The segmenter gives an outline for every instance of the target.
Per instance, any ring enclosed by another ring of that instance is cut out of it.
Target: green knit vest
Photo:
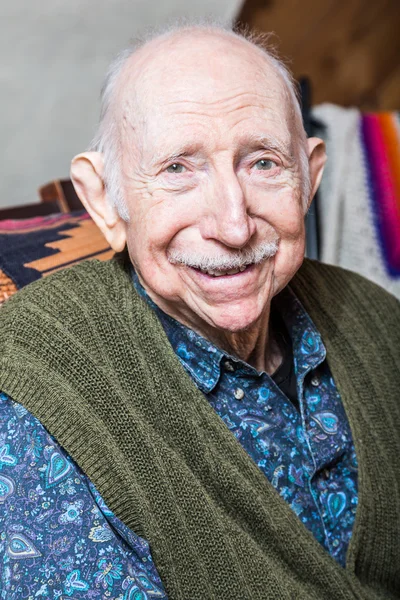
[[[155,314],[135,293],[126,263],[120,256],[108,262],[86,262],[30,285],[7,302],[0,312],[0,388],[31,411],[60,443],[94,483],[109,507],[126,525],[149,542],[153,558],[170,600],[319,600],[400,598],[400,372],[399,307],[396,300],[374,284],[341,269],[306,261],[290,284],[322,335],[333,377],[341,394],[353,434],[359,465],[359,503],[345,569],[338,565],[312,536],[254,463],[180,365]]]

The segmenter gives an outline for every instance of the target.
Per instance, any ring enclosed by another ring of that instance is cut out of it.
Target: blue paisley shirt
[[[134,274],[134,283],[139,292],[155,310],[180,361],[218,414],[290,507],[334,559],[344,566],[357,506],[357,463],[351,433],[341,400],[328,366],[323,342],[310,318],[288,286],[275,304],[291,338],[299,407],[289,400],[270,376],[223,352],[210,342],[165,314],[150,300]],[[0,598],[8,600],[46,598],[54,599],[145,600],[167,597],[153,562],[148,543],[125,526],[108,508],[91,482],[35,417],[5,394],[0,394]]]

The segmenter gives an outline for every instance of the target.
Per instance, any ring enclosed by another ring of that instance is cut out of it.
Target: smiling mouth
[[[206,269],[191,267],[196,271],[205,275],[216,278],[217,277],[223,277],[236,275],[243,272],[251,269],[254,263],[242,267],[228,270],[225,271],[213,269]]]

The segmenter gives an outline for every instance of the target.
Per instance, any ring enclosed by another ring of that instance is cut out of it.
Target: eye
[[[277,166],[275,162],[271,160],[267,159],[261,159],[255,163],[254,166],[257,170],[270,170]]]
[[[167,172],[177,174],[182,173],[185,169],[185,168],[182,164],[178,163],[174,163],[170,165],[166,168],[166,170]]]

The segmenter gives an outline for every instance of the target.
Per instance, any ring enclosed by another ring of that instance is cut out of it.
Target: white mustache
[[[253,264],[259,264],[264,260],[275,255],[278,249],[279,240],[264,242],[254,248],[249,247],[245,249],[236,251],[229,255],[211,256],[196,256],[189,251],[175,250],[171,250],[168,255],[168,259],[170,263],[183,265],[199,269],[227,271],[233,269],[238,269]]]

